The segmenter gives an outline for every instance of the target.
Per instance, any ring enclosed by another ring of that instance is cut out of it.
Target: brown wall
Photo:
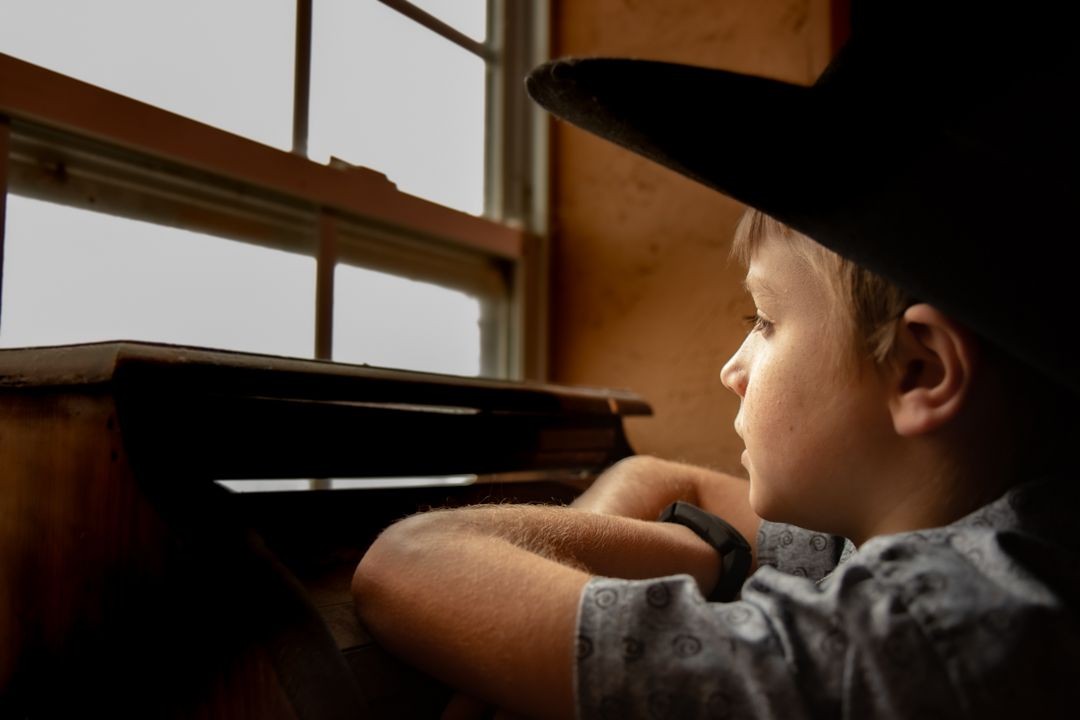
[[[722,362],[737,348],[745,332],[741,317],[751,311],[741,289],[742,268],[728,260],[731,233],[743,208],[736,202],[565,124],[556,123],[553,134],[551,374],[555,382],[631,388],[653,404],[655,417],[628,421],[632,444],[638,451],[738,472],[742,445],[732,429],[738,400],[719,383]],[[553,56],[580,55],[632,56],[714,66],[802,83],[810,83],[828,61],[830,29],[829,0],[666,0],[660,3],[631,0],[554,0]]]

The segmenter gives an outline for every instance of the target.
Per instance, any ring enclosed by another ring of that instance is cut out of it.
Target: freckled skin
[[[848,337],[833,329],[836,317],[825,281],[782,240],[766,239],[752,257],[746,280],[761,319],[723,369],[722,380],[741,400],[735,427],[747,446],[743,459],[751,478],[750,501],[755,512],[764,518],[846,535],[864,516],[881,462],[886,461],[892,426],[882,380],[869,359],[857,365],[850,358],[849,348],[838,346],[836,338]]]

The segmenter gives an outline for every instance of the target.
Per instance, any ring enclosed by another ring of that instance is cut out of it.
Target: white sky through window
[[[383,172],[400,190],[476,215],[483,213],[485,69],[484,61],[375,0],[315,0],[313,11],[313,43],[309,156],[319,162],[327,162],[331,156]],[[472,0],[457,3],[431,2],[432,10],[457,6],[451,19],[467,27],[482,27],[486,19],[485,3]]]
[[[0,347],[125,339],[140,339],[310,358],[314,343],[314,260],[310,257],[9,195]],[[281,149],[291,148],[296,0],[0,0],[0,52]],[[314,0],[311,159],[325,163],[331,155],[384,172],[403,190],[475,214],[483,211],[484,62],[375,0]],[[454,290],[345,266],[338,269],[335,328],[335,360],[471,375],[479,374],[479,301]],[[415,4],[478,40],[486,34],[485,0],[425,0]]]
[[[338,264],[335,278],[334,359],[338,361],[472,376],[479,375],[481,359],[480,318],[480,300],[458,291],[349,265]]]
[[[0,52],[284,150],[291,147],[296,0],[0,0]]]
[[[29,199],[8,194],[0,347],[19,347],[123,339],[163,342],[298,357],[313,356],[315,265],[313,258],[172,228]]]

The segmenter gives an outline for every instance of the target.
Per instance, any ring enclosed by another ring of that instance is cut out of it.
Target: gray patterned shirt
[[[1028,483],[947,527],[873,538],[856,551],[848,542],[784,525],[765,523],[758,541],[761,568],[745,583],[739,600],[729,603],[706,603],[688,575],[638,581],[595,578],[586,587],[579,607],[576,677],[578,712],[580,718],[1004,718],[1077,716],[1074,693],[1080,680],[1080,533],[1073,517],[1080,505],[1080,482],[1067,478]]]

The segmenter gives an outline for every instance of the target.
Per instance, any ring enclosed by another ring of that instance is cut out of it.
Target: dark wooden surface
[[[316,362],[135,343],[112,343],[62,348],[0,351],[0,718],[98,714],[123,717],[254,717],[260,718],[431,717],[445,700],[445,689],[382,653],[356,621],[348,588],[351,571],[376,533],[397,518],[424,508],[487,501],[567,502],[578,489],[546,478],[584,478],[630,452],[622,430],[622,415],[647,412],[647,405],[630,393],[462,379]],[[533,478],[526,482],[435,488],[232,494],[212,479],[442,475],[485,472],[487,478]]]

